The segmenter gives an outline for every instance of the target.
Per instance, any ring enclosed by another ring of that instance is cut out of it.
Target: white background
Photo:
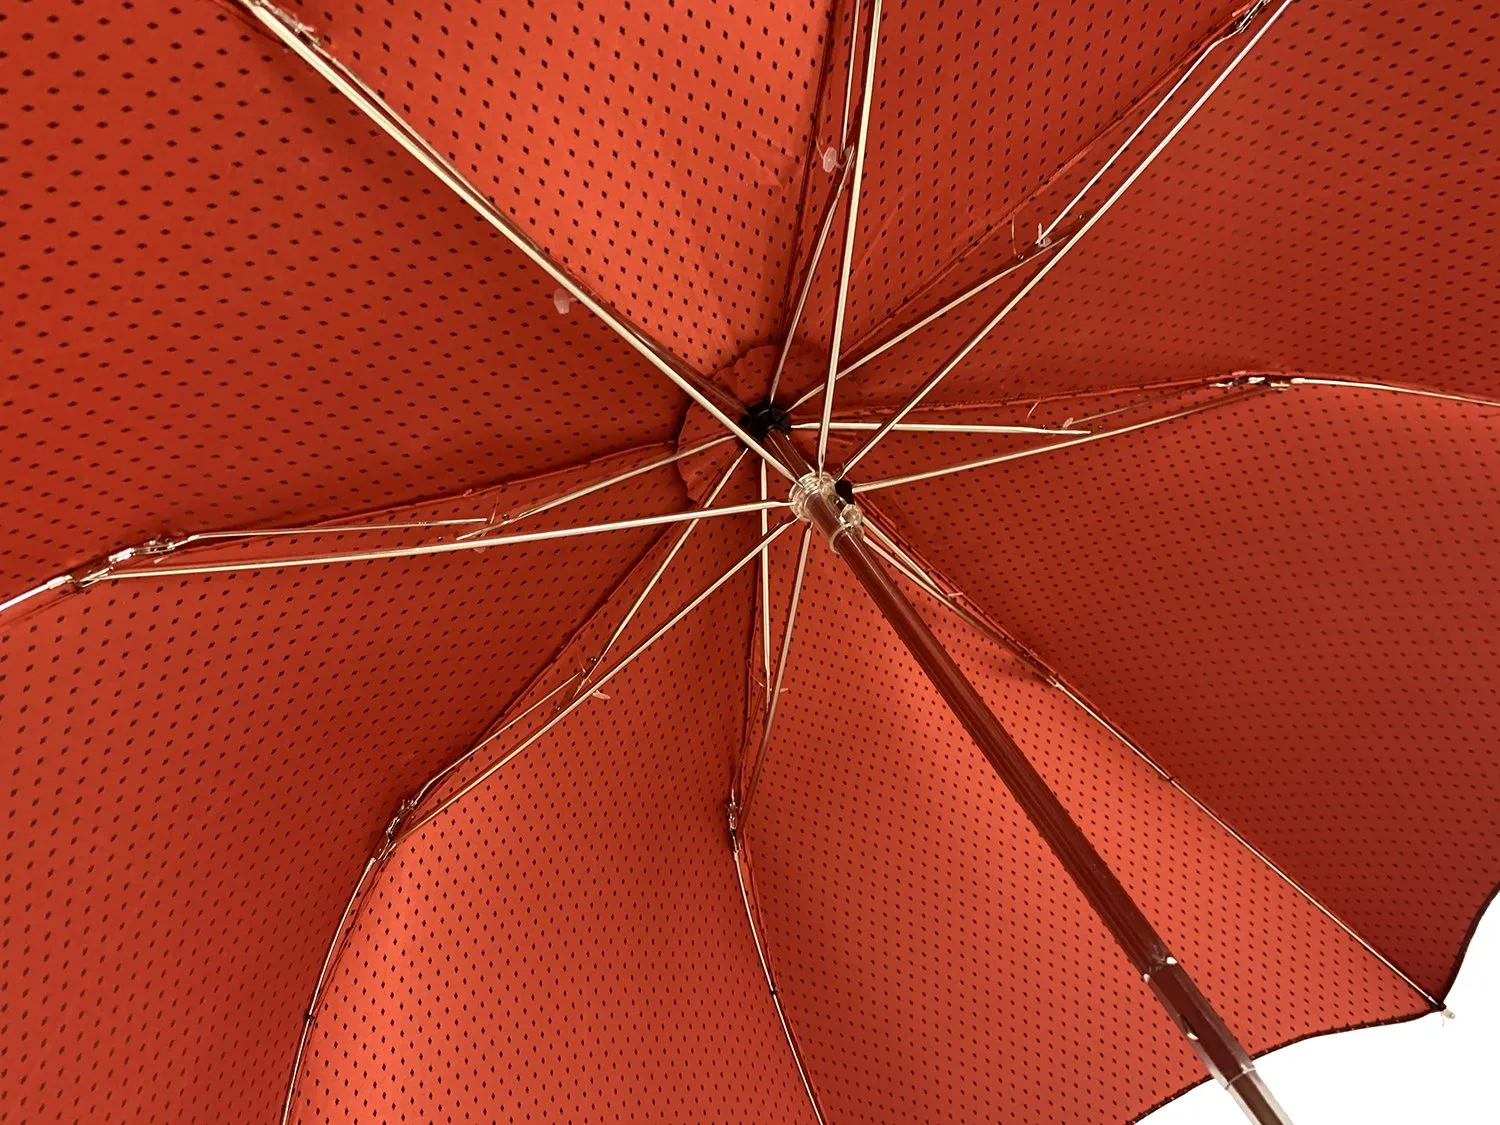
[[[1295,1125],[1500,1125],[1500,904],[1482,919],[1447,1004],[1457,1017],[1450,1021],[1434,1015],[1400,1025],[1353,1031],[1307,1040],[1266,1056],[1256,1064]],[[1146,1118],[1145,1125],[1247,1125],[1246,1119],[1222,1088],[1210,1081]]]

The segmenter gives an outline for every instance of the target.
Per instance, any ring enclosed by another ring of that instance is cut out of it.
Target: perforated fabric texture
[[[914,2],[884,4],[858,229],[859,237],[852,269],[846,342],[856,343],[900,322],[910,302],[937,288],[970,256],[1031,244],[1036,230],[1012,229],[1018,210],[1238,6],[1233,0],[1172,0],[1107,8],[1069,3],[1033,4],[1000,11],[988,5]],[[834,285],[816,286],[807,311],[806,331],[825,346],[832,323]],[[828,83],[824,134],[835,135],[847,88],[841,81]],[[858,117],[868,39],[867,24],[858,43],[853,118]],[[829,263],[841,258],[843,218],[829,246]]]
[[[5,619],[0,638],[0,738],[7,750],[5,953],[0,970],[5,1056],[0,1114],[13,1121],[272,1121],[278,1116],[303,1016],[326,946],[361,866],[400,799],[476,740],[647,549],[653,530],[604,535],[581,554],[566,540],[415,559],[103,584]],[[669,467],[572,504],[571,518],[599,522],[620,510],[667,509],[682,493]],[[599,478],[599,471],[519,483],[501,495],[519,504]],[[492,512],[501,497],[487,494],[456,504],[390,513],[390,521]],[[240,559],[270,548],[258,542],[172,556],[172,560]],[[358,535],[363,548],[408,540],[404,531]],[[348,546],[348,536],[316,536],[304,547]]]
[[[299,1121],[365,1121],[411,1115],[441,1119],[566,1121],[603,1120],[811,1122],[813,1118],[773,1011],[738,893],[723,803],[743,731],[751,577],[736,579],[586,705],[476,791],[403,844],[377,884],[342,955],[310,1048]],[[716,530],[693,536],[662,584],[667,604],[685,603],[705,573],[722,572],[753,540]]]
[[[512,7],[465,0],[436,10],[406,2],[369,4],[339,0],[299,0],[297,7],[337,55],[408,119],[556,259],[688,362],[710,371],[779,328],[828,20],[826,3],[798,0],[750,8],[712,1],[692,7],[531,3]]]

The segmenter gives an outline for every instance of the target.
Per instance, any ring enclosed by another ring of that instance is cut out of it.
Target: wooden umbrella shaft
[[[1258,1074],[1249,1055],[1207,1001],[1127,891],[923,619],[864,543],[856,506],[837,497],[830,479],[818,475],[786,433],[773,429],[765,443],[800,482],[794,489],[795,507],[825,535],[938,690],[1160,1002],[1191,1043],[1210,1073],[1234,1095],[1250,1119],[1262,1125],[1291,1125]]]

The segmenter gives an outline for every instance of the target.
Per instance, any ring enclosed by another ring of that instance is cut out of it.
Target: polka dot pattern
[[[832,1121],[1127,1121],[1202,1077],[1196,1059],[979,752],[861,590],[852,587],[836,557],[820,544],[812,552],[781,713],[747,831],[781,991]],[[1319,1029],[1426,1011],[1416,994],[1068,700],[1017,661],[940,610],[933,624],[972,680],[1249,1049],[1258,1052]]]
[[[0,743],[10,756],[0,923],[0,1121],[276,1122],[305,1028],[292,1120],[813,1121],[802,1079],[765,981],[771,973],[827,1122],[1113,1122],[1138,1116],[1200,1078],[1200,1066],[968,740],[822,542],[814,552],[762,785],[735,854],[725,803],[763,732],[764,650],[779,651],[800,530],[771,550],[769,637],[749,569],[515,758],[505,755],[557,716],[649,580],[657,584],[610,651],[627,653],[756,542],[759,518],[705,521],[654,581],[681,527],[399,560],[278,568],[285,554],[408,546],[455,533],[401,524],[501,516],[657,458],[718,426],[416,164],[230,0],[15,0],[0,13],[0,134],[9,209],[0,239],[6,365],[0,376],[0,600],[130,545],[212,529],[321,524],[292,539],[260,535],[128,561],[138,578],[54,589],[0,615]],[[1499,395],[1494,300],[1494,4],[1300,0],[1147,176],[912,420],[1118,427],[1191,405],[1214,409],[1123,437],[868,496],[912,550],[1059,671],[1197,796],[1438,997],[1499,874],[1495,695],[1497,410],[1379,391],[1213,387],[1234,372],[1296,371]],[[579,281],[747,403],[764,394],[838,167],[823,156],[857,116],[873,6],[805,0],[628,4],[285,0],[319,37]],[[892,0],[882,18],[845,343],[858,353],[1017,257],[1241,2],[1053,0],[1016,9]],[[1418,993],[1014,655],[922,601],[957,658],[1248,1048],[1422,1013]],[[881,418],[1047,260],[1043,256],[840,385],[840,413]],[[676,511],[701,498],[738,451],[728,444],[528,520],[526,530]],[[865,481],[1032,447],[1033,436],[894,434],[858,467]],[[839,206],[782,384],[783,400],[821,381],[848,214]],[[430,781],[406,826],[460,797],[385,858],[330,952],[348,893],[402,801]],[[236,574],[172,576],[159,569],[191,561],[259,564]],[[748,460],[719,500],[760,496]],[[1222,72],[1227,46],[1184,88],[1184,104]],[[1123,181],[1130,160],[1103,176],[1079,215]]]
[[[365,1121],[413,1114],[447,1119],[565,1121],[604,1120],[812,1122],[813,1117],[778,1025],[739,898],[723,803],[743,730],[751,579],[748,573],[732,582],[582,708],[479,789],[401,846],[361,911],[318,1018],[300,1091],[297,1121]],[[665,580],[664,601],[680,605],[713,573],[722,573],[754,539],[713,533],[693,539]],[[622,590],[610,612],[621,610],[632,591]]]
[[[1164,767],[1431,993],[1449,988],[1466,932],[1500,878],[1490,827],[1500,821],[1500,775],[1487,743],[1494,728],[1500,581],[1487,561],[1500,550],[1491,514],[1500,496],[1500,411],[1406,395],[1303,385],[1122,437],[875,495],[932,564],[1078,688]]]
[[[442,495],[672,436],[684,396],[581,308],[560,316],[550,298],[556,286],[283,49],[216,4],[143,0],[120,4],[17,3],[6,13],[3,130],[15,219],[0,230],[5,349],[0,487],[7,498],[0,540],[0,601],[68,568],[160,534],[285,523]]]
[[[845,338],[850,345],[870,336],[978,251],[1031,243],[1024,222],[1013,239],[1012,223],[1024,203],[1072,164],[1076,157],[1240,5],[1232,0],[1159,0],[1108,9],[1071,1],[1031,4],[998,13],[992,5],[913,0],[884,4]],[[833,316],[836,270],[828,268],[829,284],[816,287],[806,315],[808,333],[826,347]],[[831,137],[841,118],[846,85],[830,82],[825,129]],[[857,121],[868,28],[862,27],[851,121]],[[832,263],[841,259],[843,217],[825,252]]]
[[[1412,9],[1341,0],[1298,0],[1107,216],[934,393],[933,402],[1061,392],[1244,370],[1322,372],[1500,397],[1500,304],[1485,271],[1500,253],[1499,187],[1491,125],[1500,103],[1494,75],[1500,10],[1490,3],[1428,3]],[[871,402],[897,401],[938,368],[1039,268],[1040,259],[860,371],[858,398]],[[1223,45],[1157,122],[1083,202],[1080,214],[1096,207],[1237,52],[1233,42]],[[1016,250],[1007,233],[974,250],[954,275],[873,338],[882,339],[1011,261]],[[1096,169],[1137,121],[1125,120],[1083,166],[1027,210],[1020,247],[1066,203],[1084,170]]]
[[[0,1043],[5,1044],[4,1113],[17,1121],[128,1120],[267,1122],[279,1112],[302,1019],[330,935],[366,856],[400,800],[476,740],[647,550],[653,530],[604,535],[578,556],[566,540],[417,559],[100,584],[4,619],[0,640],[0,743],[7,747],[5,950],[0,968]],[[599,522],[619,512],[682,503],[679,479],[670,467],[569,506],[571,518]],[[518,483],[502,495],[521,503],[578,486],[583,477],[571,475]],[[486,494],[461,507],[429,507],[391,514],[431,519],[493,510],[500,496]],[[243,558],[256,544],[180,553],[173,560]],[[378,547],[409,535],[403,532],[362,534],[360,546]]]
[[[598,5],[531,2],[506,7],[470,0],[434,8],[401,0],[371,4],[349,0],[301,0],[297,9],[338,55],[555,258],[681,357],[708,371],[773,334],[780,324],[828,21],[826,5],[818,0],[782,0],[747,14],[731,3]]]

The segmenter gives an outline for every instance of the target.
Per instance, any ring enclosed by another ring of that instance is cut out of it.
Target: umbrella
[[[7,746],[1,1112],[10,1121],[1126,1121],[1212,1075],[1260,1122],[1287,1121],[1250,1060],[1298,1037],[1440,1012],[1470,933],[1499,880],[1497,414],[1493,3],[1381,10],[1349,0],[992,6],[874,0],[602,4],[221,0],[34,1],[4,9],[5,585],[0,591],[0,724]]]

